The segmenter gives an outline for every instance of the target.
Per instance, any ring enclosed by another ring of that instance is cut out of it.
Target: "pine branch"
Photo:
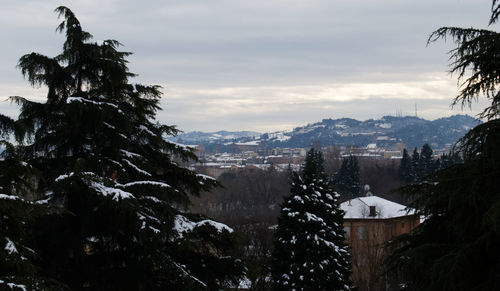
[[[492,3],[491,9],[492,13],[489,23],[489,25],[491,25],[497,22],[498,18],[500,15],[500,4],[496,2],[498,2],[498,0],[493,0]]]
[[[484,95],[491,101],[491,105],[486,108],[480,115],[481,118],[493,119],[500,116],[500,93],[499,89],[500,81],[500,34],[491,30],[475,29],[471,28],[467,29],[452,27],[442,27],[431,34],[428,40],[428,44],[439,39],[446,39],[449,35],[458,46],[449,52],[450,56],[450,74],[458,74],[458,80],[461,91],[453,100],[452,106],[459,104],[463,107],[467,106],[471,106],[473,101],[477,101],[480,96]]]

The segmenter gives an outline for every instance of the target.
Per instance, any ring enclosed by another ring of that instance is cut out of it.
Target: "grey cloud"
[[[185,129],[226,129],[230,125],[243,129],[257,126],[297,124],[344,112],[352,117],[368,118],[396,112],[386,95],[374,92],[361,101],[334,103],[325,99],[324,106],[333,110],[320,109],[321,102],[284,107],[270,114],[256,103],[251,106],[230,107],[231,97],[207,93],[192,96],[189,90],[207,90],[231,87],[248,87],[251,92],[245,98],[259,100],[261,86],[326,86],[334,84],[429,82],[428,73],[446,76],[447,52],[451,46],[440,41],[426,48],[427,37],[436,28],[447,25],[485,27],[489,16],[490,0],[425,0],[417,1],[383,0],[372,1],[360,0],[263,0],[245,1],[223,0],[199,1],[184,0],[162,1],[110,1],[80,0],[66,4],[77,14],[85,29],[93,34],[96,39],[114,38],[122,42],[125,50],[134,52],[130,59],[131,72],[140,74],[136,81],[144,83],[165,84],[166,109],[160,117]],[[3,40],[0,73],[0,96],[13,95],[15,85],[22,93],[22,78],[15,66],[20,55],[34,51],[53,56],[59,52],[64,37],[54,32],[58,22],[53,10],[61,1],[29,1],[5,0],[0,11],[0,36]],[[436,109],[429,109],[433,116],[448,114],[448,102],[457,91],[447,87],[440,91],[435,88],[426,95],[435,96],[436,101],[429,101]],[[209,98],[213,108],[229,107],[233,110],[220,111],[218,116],[210,118],[210,112],[202,112]],[[280,96],[277,92],[273,97],[284,104],[290,103],[286,94]],[[171,88],[186,88],[186,92],[173,97]],[[421,96],[414,96],[407,102],[411,104]],[[429,87],[422,86],[421,93]],[[312,92],[310,98],[318,98]]]

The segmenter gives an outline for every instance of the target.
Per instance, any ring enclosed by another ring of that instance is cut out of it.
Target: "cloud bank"
[[[399,0],[266,0],[243,1],[225,0],[197,1],[192,0],[162,1],[111,1],[81,0],[65,4],[76,13],[86,30],[92,33],[95,39],[115,38],[125,45],[124,50],[135,52],[129,59],[131,71],[140,74],[134,81],[147,84],[161,84],[164,88],[163,110],[159,115],[160,121],[176,125],[183,130],[252,130],[265,131],[291,127],[325,118],[349,117],[361,119],[374,118],[398,112],[413,114],[416,103],[419,116],[431,119],[462,112],[458,109],[451,111],[449,105],[457,92],[456,80],[447,74],[447,52],[452,46],[443,42],[426,45],[429,34],[440,26],[486,27],[489,15],[490,0],[403,1]],[[52,10],[61,3],[57,1],[22,1],[6,0],[0,12],[0,34],[4,40],[0,57],[0,100],[14,94],[43,100],[44,90],[31,90],[15,67],[20,55],[34,51],[53,56],[59,52],[64,38],[54,31],[58,21]],[[16,114],[4,103],[0,103],[0,111]],[[482,103],[464,112],[474,114],[481,110]]]

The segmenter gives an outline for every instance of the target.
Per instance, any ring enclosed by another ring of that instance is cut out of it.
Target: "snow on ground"
[[[275,139],[282,142],[289,140],[291,138],[292,132],[288,131],[277,131],[279,132],[268,133],[268,138],[271,139]]]
[[[377,124],[375,125],[381,128],[388,129],[389,129],[393,126],[392,125],[391,123],[382,123],[381,124]]]

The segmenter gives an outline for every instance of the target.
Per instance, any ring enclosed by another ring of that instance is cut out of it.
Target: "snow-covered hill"
[[[178,135],[184,144],[204,144],[207,148],[218,144],[221,145],[249,143],[265,143],[267,148],[284,147],[293,148],[298,147],[307,148],[315,141],[319,141],[323,146],[338,145],[345,146],[354,145],[360,147],[375,144],[380,147],[390,147],[399,142],[404,143],[408,148],[419,147],[426,143],[430,144],[432,148],[443,148],[447,145],[451,145],[457,142],[469,130],[481,122],[467,115],[455,115],[448,117],[442,118],[431,121],[412,116],[401,117],[385,116],[380,119],[372,119],[364,121],[349,118],[331,119],[324,119],[319,122],[298,127],[290,131],[279,131],[260,135],[255,132],[244,131],[240,132],[231,132],[221,131],[213,133],[194,132]]]
[[[404,143],[408,148],[417,147],[421,147],[424,143],[428,143],[434,148],[442,148],[449,144],[453,144],[472,128],[481,122],[467,115],[456,115],[450,117],[442,118],[431,121],[411,116],[402,117],[386,116],[376,120],[372,119],[364,121],[360,121],[348,118],[334,119],[325,119],[320,122],[296,128],[289,132],[278,138],[271,135],[265,136],[268,147],[309,147],[315,140],[320,141],[323,146],[328,146],[333,144],[346,146],[350,145],[363,146],[374,143],[380,146],[390,147],[399,142]]]
[[[250,131],[238,131],[234,132],[226,131],[208,132],[194,131],[192,132],[182,133],[172,139],[172,141],[176,141],[180,139],[183,144],[197,145],[198,144],[214,142],[238,140],[238,139],[250,137],[257,137],[261,135],[261,133]]]

